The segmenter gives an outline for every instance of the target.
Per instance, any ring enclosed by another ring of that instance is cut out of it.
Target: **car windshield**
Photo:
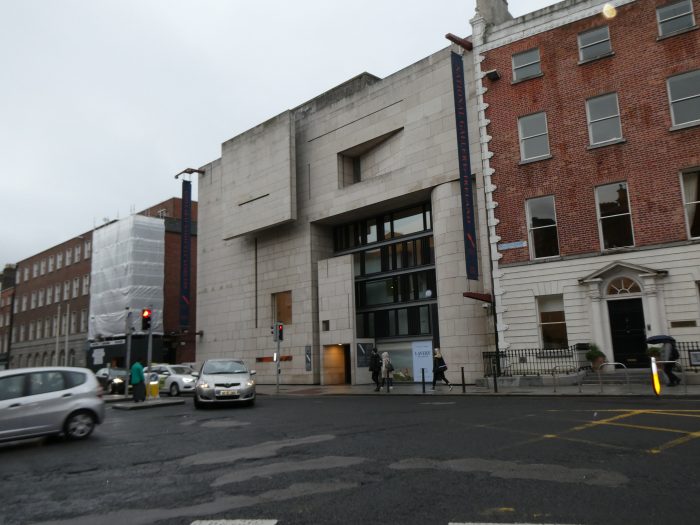
[[[209,361],[205,363],[202,372],[205,374],[224,374],[247,373],[247,368],[242,363],[235,361]]]
[[[109,369],[109,373],[110,377],[123,377],[127,375],[127,374],[126,370],[121,369],[117,369],[111,368],[113,369]]]
[[[180,375],[187,375],[192,373],[192,371],[190,368],[181,366],[172,366],[171,369],[173,374]]]

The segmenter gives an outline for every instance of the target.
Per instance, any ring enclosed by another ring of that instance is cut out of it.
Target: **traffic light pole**
[[[125,330],[126,342],[126,355],[125,368],[127,372],[126,376],[127,380],[124,389],[124,396],[128,398],[128,391],[130,383],[131,349],[131,327],[130,322],[132,313],[129,307],[127,307],[126,322]]]
[[[148,370],[148,375],[145,379],[147,390],[146,397],[150,400],[150,380],[152,353],[152,317],[151,319],[151,323],[149,323],[148,332],[147,360]]]
[[[276,364],[276,392],[279,393],[279,389],[280,369],[280,356],[281,358],[280,349],[280,341],[278,337],[277,339],[277,343]]]

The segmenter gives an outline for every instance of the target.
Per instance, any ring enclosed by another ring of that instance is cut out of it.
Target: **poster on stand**
[[[432,341],[415,341],[412,343],[413,365],[413,376],[415,382],[421,382],[421,369],[425,369],[425,382],[432,382],[433,376],[432,370],[433,366],[432,354],[433,350]]]

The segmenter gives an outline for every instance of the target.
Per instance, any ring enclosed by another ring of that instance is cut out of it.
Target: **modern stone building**
[[[370,383],[366,354],[372,345],[389,352],[396,367],[395,380],[421,381],[421,368],[432,375],[431,349],[439,345],[449,365],[448,377],[459,381],[462,366],[468,383],[483,375],[482,352],[488,349],[491,317],[481,301],[463,296],[464,292],[490,293],[489,260],[485,220],[476,221],[476,237],[465,234],[460,185],[452,61],[463,68],[467,83],[467,100],[474,101],[471,55],[455,44],[383,79],[365,73],[222,144],[222,157],[205,166],[198,182],[200,208],[198,294],[199,326],[204,333],[198,344],[198,360],[217,357],[240,357],[257,370],[260,383],[275,383],[276,364],[270,361],[277,348],[270,331],[276,321],[284,324],[280,366],[282,383],[309,384]],[[480,185],[480,156],[476,106],[468,106],[470,150],[474,171],[471,184]],[[472,267],[478,266],[478,280],[467,280],[465,236],[476,252]],[[481,188],[474,188],[472,207],[484,207]]]
[[[697,0],[619,0],[603,3],[589,0],[566,1],[512,20],[504,0],[479,2],[479,10],[472,22],[476,76],[482,79],[478,103],[483,109],[480,131],[483,159],[491,250],[493,254],[499,349],[560,348],[580,343],[597,343],[609,359],[631,367],[648,366],[645,337],[664,333],[684,342],[700,341],[700,225],[696,214],[700,197],[700,32],[696,31],[700,4]]]

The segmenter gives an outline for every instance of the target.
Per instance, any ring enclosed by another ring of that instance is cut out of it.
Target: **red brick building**
[[[14,298],[14,291],[16,275],[16,269],[14,265],[8,263],[0,275],[0,370],[6,367],[9,354],[12,322],[12,313]]]
[[[86,354],[90,346],[88,335],[92,249],[92,230],[34,255],[17,263],[15,285],[7,294],[14,293],[9,352],[10,368],[62,364],[82,366],[87,365]],[[164,358],[174,362],[195,361],[196,343],[196,311],[195,294],[191,293],[190,314],[190,327],[186,332],[180,329],[179,318],[181,233],[181,198],[172,198],[145,210],[139,214],[163,219],[165,228],[164,295],[163,319],[164,335],[153,342]],[[192,202],[192,233],[191,290],[196,289],[196,236],[197,202]],[[124,364],[116,357],[109,360],[115,366]],[[3,286],[3,304],[10,304]],[[3,313],[9,306],[2,306]]]
[[[604,10],[598,1],[567,1],[515,19],[483,2],[473,23],[475,51],[481,74],[483,112],[480,141],[494,155],[484,161],[494,263],[494,276],[501,348],[553,348],[595,342],[613,360],[634,366],[646,365],[644,338],[650,335],[669,334],[681,340],[699,340],[700,300],[698,293],[700,245],[700,218],[696,214],[700,193],[700,35],[696,21],[700,11],[700,0],[618,0]]]

